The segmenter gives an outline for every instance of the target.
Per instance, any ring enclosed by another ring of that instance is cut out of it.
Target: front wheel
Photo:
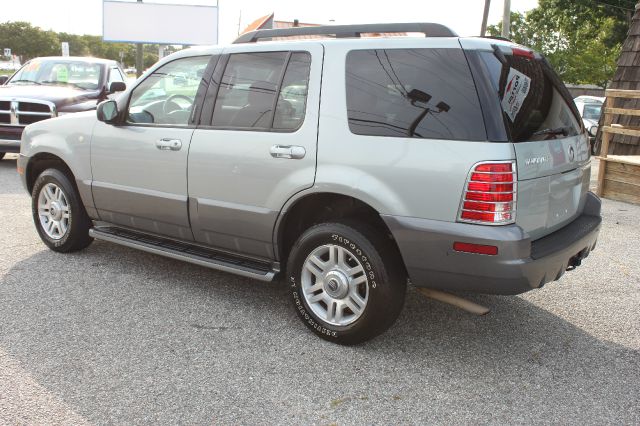
[[[391,240],[365,225],[355,224],[326,223],[311,227],[299,238],[292,248],[287,267],[287,274],[296,311],[307,327],[323,338],[341,344],[355,344],[371,339],[388,329],[396,320],[402,307],[406,290],[406,275]]]
[[[70,252],[80,250],[88,246],[93,240],[88,234],[91,224],[77,191],[66,175],[57,169],[47,169],[38,176],[34,185],[32,193],[32,212],[37,231],[43,242],[51,249],[58,252]]]

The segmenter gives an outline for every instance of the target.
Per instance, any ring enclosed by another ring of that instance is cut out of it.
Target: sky
[[[275,11],[275,19],[322,24],[380,23],[387,22],[437,22],[448,26],[462,36],[478,35],[480,30],[484,0],[393,0],[386,2],[375,2],[359,0],[318,0],[313,2],[306,0],[219,0],[219,35],[221,43],[228,43],[234,40],[238,32],[259,17]],[[0,10],[0,22],[24,20],[45,29],[76,34],[102,35],[102,0],[21,0],[17,1],[3,1]],[[491,0],[489,24],[497,23],[502,18],[503,0]],[[216,0],[143,0],[150,3],[160,3],[216,5]],[[538,0],[511,0],[512,10],[522,12],[529,10],[537,6]]]

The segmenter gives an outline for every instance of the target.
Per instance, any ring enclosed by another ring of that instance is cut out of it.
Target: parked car
[[[582,118],[584,127],[588,130],[590,144],[592,153],[594,153],[595,141],[598,129],[601,112],[605,99],[604,97],[586,96],[587,95],[574,98],[574,102]]]
[[[88,246],[95,238],[265,281],[283,277],[297,315],[318,336],[342,344],[362,343],[391,327],[402,309],[408,279],[415,286],[498,294],[516,294],[539,288],[580,265],[596,244],[601,222],[599,199],[589,191],[590,161],[588,138],[568,91],[541,55],[515,43],[487,38],[459,38],[449,28],[436,24],[379,24],[263,30],[242,36],[231,46],[187,49],[164,58],[116,100],[102,102],[95,113],[82,113],[33,124],[26,128],[17,168],[32,199],[33,218],[40,237],[53,251],[72,252]],[[423,32],[428,37],[358,38],[359,33]],[[199,85],[173,86],[174,76],[190,71],[202,74]],[[255,42],[264,38],[329,35],[326,39]]]
[[[95,109],[98,103],[106,99],[112,94],[126,89],[125,74],[115,61],[93,58],[67,57],[42,57],[29,61],[10,77],[0,77],[0,160],[8,152],[19,152],[21,135],[24,128],[28,124],[69,113]]]

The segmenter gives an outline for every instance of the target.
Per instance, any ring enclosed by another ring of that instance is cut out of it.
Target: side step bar
[[[90,229],[89,234],[93,238],[110,242],[152,253],[214,269],[239,275],[263,281],[272,281],[278,272],[277,264],[236,256],[207,248],[202,246],[155,236],[112,226],[98,226]]]

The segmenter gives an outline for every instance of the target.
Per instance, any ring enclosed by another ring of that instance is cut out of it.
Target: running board
[[[100,226],[89,229],[89,235],[93,238],[114,243],[152,253],[214,269],[239,275],[263,281],[272,281],[279,271],[276,264],[237,256],[207,248],[202,246],[155,236],[112,226]]]

